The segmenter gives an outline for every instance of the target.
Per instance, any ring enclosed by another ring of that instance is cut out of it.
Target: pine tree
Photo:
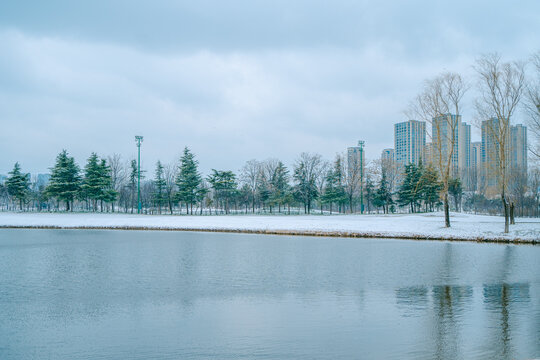
[[[386,172],[383,170],[380,182],[375,194],[374,199],[374,204],[378,207],[382,207],[385,214],[389,214],[389,206],[393,204],[392,195],[389,188],[386,176]]]
[[[286,200],[287,193],[289,188],[289,171],[280,160],[277,166],[273,177],[271,181],[271,184],[274,191],[271,196],[271,202],[278,205],[278,212],[281,212],[281,207],[285,204]]]
[[[55,198],[59,201],[65,201],[67,211],[72,211],[73,207],[69,205],[72,204],[79,192],[81,183],[80,170],[73,157],[69,157],[66,150],[63,150],[57,157],[55,166],[51,170],[51,176],[46,191],[48,196]]]
[[[439,179],[438,172],[432,165],[426,167],[423,176],[423,199],[426,206],[426,210],[434,211],[434,206],[440,204],[440,192],[442,189],[442,184]]]
[[[453,178],[448,180],[448,190],[451,196],[453,197],[456,211],[460,211],[460,206],[461,199],[463,192],[463,190],[461,182],[459,178]]]
[[[103,185],[103,181],[102,176],[103,176],[98,157],[96,153],[92,153],[88,159],[84,169],[84,176],[81,187],[81,197],[92,202],[92,211],[97,211],[97,201],[102,198]]]
[[[131,213],[135,212],[134,211],[137,187],[137,180],[138,176],[137,173],[138,169],[137,165],[137,161],[133,159],[130,163],[130,167],[131,171],[130,171],[128,187],[131,195]]]
[[[409,205],[412,213],[416,212],[420,204],[424,190],[423,187],[422,179],[424,168],[421,161],[418,166],[413,163],[411,163],[405,166],[404,179],[398,192],[398,200],[400,205],[403,206]]]
[[[231,171],[219,171],[212,168],[212,174],[208,176],[208,181],[211,185],[214,190],[215,197],[217,202],[221,201],[224,206],[225,212],[227,215],[229,212],[229,206],[230,200],[234,198],[237,192],[237,188],[236,175]]]
[[[154,193],[154,200],[158,208],[158,213],[161,214],[161,209],[166,200],[166,190],[165,192],[166,185],[166,181],[163,175],[164,171],[164,168],[159,160],[156,164],[154,183],[155,192]]]
[[[30,187],[30,174],[28,173],[25,174],[21,173],[21,168],[18,162],[16,162],[12,171],[8,173],[9,175],[5,185],[7,189],[8,194],[18,201],[20,210],[24,209],[23,208],[23,204],[27,198],[29,193]]]
[[[118,192],[114,189],[112,175],[112,171],[110,166],[105,159],[102,158],[99,166],[101,182],[101,190],[99,198],[101,202],[101,211],[103,211],[103,202],[108,203],[112,203],[117,200]]]
[[[195,158],[194,154],[185,146],[183,155],[180,160],[180,165],[179,172],[176,179],[176,184],[178,188],[177,196],[177,200],[185,202],[187,207],[189,204],[191,214],[193,214],[193,204],[199,200],[199,194],[202,178],[198,170],[198,162]],[[186,208],[186,212],[188,212],[188,208]]]

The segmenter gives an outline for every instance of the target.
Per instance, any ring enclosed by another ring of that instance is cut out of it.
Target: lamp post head
[[[358,142],[358,146],[361,148],[363,148],[365,143],[364,141],[360,140]]]
[[[143,140],[143,136],[135,136],[135,140],[138,147],[139,146],[140,148],[140,144],[141,144]]]

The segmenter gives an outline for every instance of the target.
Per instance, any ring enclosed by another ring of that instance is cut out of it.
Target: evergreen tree
[[[211,185],[214,190],[214,193],[216,198],[216,202],[222,202],[226,214],[230,213],[229,212],[229,204],[231,200],[236,196],[237,190],[236,175],[231,171],[219,171],[212,168],[212,174],[208,176],[208,181]]]
[[[28,173],[25,174],[21,173],[21,168],[18,162],[16,162],[12,171],[8,173],[9,175],[6,181],[5,185],[7,189],[8,194],[18,201],[20,210],[24,209],[23,208],[23,204],[27,198],[29,194],[30,186],[30,174]]]
[[[177,200],[185,202],[186,206],[189,204],[191,214],[193,214],[193,204],[199,201],[199,194],[202,178],[198,170],[198,162],[195,158],[194,154],[186,147],[185,147],[183,155],[180,160],[180,165],[179,172],[176,179],[176,184],[178,188],[177,196]]]
[[[101,192],[99,198],[101,202],[101,211],[103,211],[103,202],[109,203],[113,203],[116,199],[119,193],[114,189],[112,175],[112,171],[110,166],[105,159],[101,159],[101,161],[99,165],[101,177]]]
[[[392,195],[389,188],[386,176],[386,171],[383,171],[379,185],[374,196],[374,205],[378,207],[383,207],[383,213],[388,214],[389,212],[389,206],[393,204]]]
[[[71,205],[78,194],[79,193],[81,180],[79,167],[75,162],[74,157],[69,157],[66,150],[64,150],[57,156],[55,166],[51,170],[51,176],[46,191],[48,196],[55,198],[59,201],[65,201],[67,212],[73,209]]]
[[[376,192],[375,186],[370,176],[368,176],[366,181],[365,192],[365,197],[367,208],[367,213],[371,212],[370,211],[370,204],[373,202]]]
[[[137,189],[137,181],[138,177],[137,170],[138,172],[137,162],[134,158],[130,163],[130,170],[128,186],[130,192],[131,202],[131,213],[135,212],[134,211],[135,202],[137,197],[136,195]]]
[[[449,179],[448,186],[448,190],[451,196],[453,197],[456,211],[460,211],[460,205],[463,192],[462,184],[459,178],[451,178],[453,179]]]
[[[422,163],[420,162],[418,166],[413,163],[411,163],[405,166],[404,179],[398,192],[398,201],[401,206],[409,206],[412,213],[416,212],[420,204],[423,192],[423,187],[422,178],[424,170]]]
[[[281,208],[286,202],[287,193],[289,189],[289,171],[280,160],[277,166],[273,177],[271,181],[273,190],[274,190],[271,196],[271,202],[278,205],[278,212],[281,212]]]
[[[97,202],[102,196],[103,186],[102,171],[97,154],[93,152],[88,159],[84,169],[84,176],[81,187],[81,197],[88,201],[91,201],[92,205],[92,211],[97,211]]]
[[[163,175],[164,169],[160,161],[159,160],[156,164],[154,183],[155,192],[154,193],[154,200],[158,208],[158,213],[161,214],[161,209],[166,200],[166,181]]]
[[[426,206],[426,210],[432,211],[434,210],[434,206],[440,204],[440,192],[442,189],[442,184],[439,179],[438,172],[434,167],[430,165],[425,170],[423,176],[423,199]]]
[[[340,163],[339,158],[334,165],[334,168],[328,171],[326,175],[326,179],[324,192],[322,196],[322,200],[324,204],[329,204],[330,209],[330,213],[332,213],[332,208],[333,204],[343,203],[347,198],[345,191],[341,183],[341,178]]]

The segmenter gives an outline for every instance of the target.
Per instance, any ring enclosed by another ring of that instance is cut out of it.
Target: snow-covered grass
[[[500,217],[455,213],[451,214],[452,228],[445,228],[442,213],[379,215],[343,215],[323,216],[319,215],[279,216],[246,215],[226,216],[192,216],[146,215],[83,213],[8,213],[0,213],[0,227],[72,228],[174,230],[237,231],[276,234],[320,235],[362,237],[380,237],[426,239],[482,240],[493,241],[516,241],[537,243],[540,238],[540,219],[516,219],[516,225],[512,225],[509,234],[503,234],[504,220]]]

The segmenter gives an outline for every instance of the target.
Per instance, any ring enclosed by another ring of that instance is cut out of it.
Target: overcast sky
[[[205,174],[212,168],[239,170],[248,159],[276,157],[290,165],[301,151],[317,152],[330,159],[361,139],[365,140],[367,158],[377,158],[384,147],[393,147],[393,123],[406,120],[403,111],[424,80],[445,70],[458,71],[471,76],[473,60],[483,53],[499,51],[505,60],[524,59],[540,48],[540,1],[449,1],[444,4],[435,1],[287,0],[168,1],[164,0],[23,1],[0,1],[0,174],[6,174],[18,160],[26,172],[47,172],[62,149],[68,150],[82,167],[92,151],[103,157],[117,152],[127,160],[137,156],[134,135],[143,135],[143,167],[152,171],[157,160],[167,163],[178,160],[185,145],[194,151]],[[471,122],[474,115],[473,107],[466,103],[462,120]],[[480,138],[476,130],[472,140]]]

